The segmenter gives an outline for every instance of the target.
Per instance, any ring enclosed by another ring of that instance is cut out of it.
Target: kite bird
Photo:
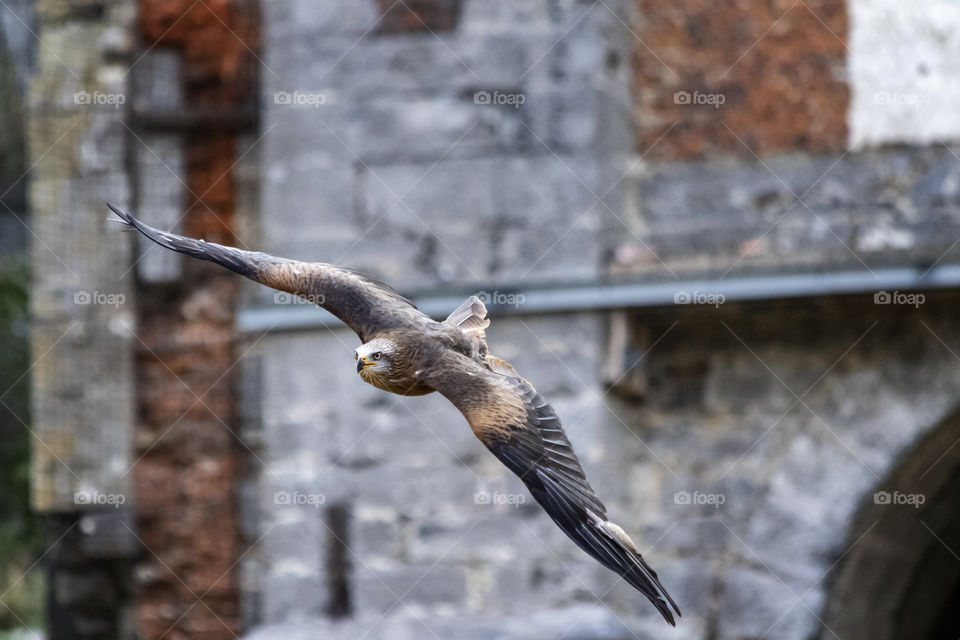
[[[489,354],[484,333],[489,324],[483,302],[473,295],[441,322],[432,320],[389,286],[361,272],[324,263],[306,263],[188,238],[154,229],[112,205],[107,205],[123,222],[165,248],[217,264],[261,284],[299,296],[318,304],[341,320],[358,335],[362,343],[355,351],[356,369],[364,381],[385,391],[410,396],[439,392],[461,411],[477,438],[526,485],[533,497],[554,521],[581,549],[645,595],[670,625],[676,625],[671,608],[680,616],[680,610],[624,530],[606,518],[606,508],[590,485],[553,408],[510,364]]]

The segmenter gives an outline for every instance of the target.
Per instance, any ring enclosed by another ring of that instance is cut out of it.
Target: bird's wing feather
[[[426,382],[452,402],[465,416],[475,434],[495,456],[523,481],[535,499],[562,530],[582,549],[602,564],[618,574],[647,597],[670,624],[674,624],[672,609],[680,616],[678,608],[624,531],[606,519],[606,509],[589,483],[554,410],[529,382],[517,376],[512,366],[505,362],[492,371],[461,355],[449,352],[427,377]]]
[[[326,309],[354,330],[364,342],[373,334],[387,329],[408,328],[423,329],[436,323],[387,285],[360,271],[321,263],[301,262],[202,241],[158,230],[143,223],[131,215],[108,203],[109,208],[126,224],[138,230],[149,239],[168,249],[218,264],[261,284],[302,297]]]

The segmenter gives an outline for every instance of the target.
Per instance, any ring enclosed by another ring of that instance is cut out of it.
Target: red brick
[[[231,368],[237,359],[234,313],[238,284],[234,275],[198,261],[184,261],[184,276],[174,286],[146,290],[140,296],[140,335],[144,342],[137,359],[140,416],[136,439],[143,457],[134,469],[139,534],[149,550],[137,572],[141,578],[136,596],[138,631],[141,638],[233,638],[240,633],[239,599],[234,564],[242,554],[234,491],[239,475],[238,457],[243,451],[232,434],[236,402]],[[227,0],[140,0],[140,29],[147,46],[175,47],[183,53],[186,100],[191,107],[244,107],[252,96],[254,62],[249,50],[258,47],[255,16],[239,8],[253,4]],[[208,131],[189,135],[187,146],[187,209],[183,224],[184,233],[216,242],[233,244],[235,138],[232,132]],[[193,594],[207,594],[199,605]]]
[[[811,0],[805,3],[788,0],[741,0],[705,3],[694,0],[638,0],[639,14],[635,28],[633,56],[635,118],[638,134],[638,150],[651,158],[673,160],[720,152],[750,155],[745,145],[758,154],[797,150],[824,152],[842,150],[846,145],[849,89],[845,81],[847,23],[846,0]],[[676,104],[673,96],[679,91],[724,95],[725,103],[719,107]]]

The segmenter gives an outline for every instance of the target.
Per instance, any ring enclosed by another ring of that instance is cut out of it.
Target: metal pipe
[[[471,292],[485,299],[490,315],[525,314],[540,314],[573,311],[663,307],[721,296],[724,302],[769,300],[900,291],[916,291],[960,287],[960,265],[944,265],[928,270],[904,267],[873,270],[841,271],[818,273],[741,276],[722,279],[697,279],[650,282],[577,284],[557,287],[499,287],[494,285]],[[237,315],[238,330],[245,332],[304,330],[339,325],[340,321],[324,310],[309,305],[242,308]],[[425,314],[441,320],[471,293],[459,295],[415,296],[410,297]],[[689,294],[685,302],[683,293]]]

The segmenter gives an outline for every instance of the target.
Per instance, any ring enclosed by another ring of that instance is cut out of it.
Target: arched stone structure
[[[911,638],[954,639],[960,636],[960,610],[957,606],[960,584],[960,515],[957,498],[960,493],[960,412],[956,412],[937,426],[918,443],[865,502],[850,531],[851,552],[840,562],[829,595],[821,639],[838,636],[846,640],[899,640]]]

